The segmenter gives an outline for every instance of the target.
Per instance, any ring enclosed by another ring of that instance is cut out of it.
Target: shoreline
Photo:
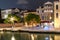
[[[27,27],[15,27],[13,28],[0,28],[0,32],[3,32],[1,31],[6,32],[21,32],[34,33],[40,33],[53,34],[60,34],[60,28],[52,28],[43,30],[45,29],[38,27],[31,28]]]
[[[20,28],[12,28],[14,29],[10,28],[3,28],[1,29],[0,27],[0,32],[3,32],[1,31],[6,32],[21,32],[32,33],[37,33],[48,34],[60,34],[60,28],[59,30],[57,29],[52,29],[48,30],[38,29],[34,29],[32,28],[30,29],[22,27],[18,27]]]
[[[27,33],[31,33],[36,34],[34,33],[41,34],[60,34],[60,32],[50,31],[29,31],[19,30],[15,31],[11,30],[0,30],[1,33],[6,32],[18,32]]]

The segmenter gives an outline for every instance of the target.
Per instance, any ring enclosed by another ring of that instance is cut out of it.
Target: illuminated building
[[[8,14],[11,14],[12,9],[5,9],[7,10],[3,10],[2,9],[1,14],[2,19],[4,19],[8,17]]]
[[[55,1],[54,4],[54,27],[56,28],[60,28],[60,1]]]
[[[3,19],[7,18],[8,14],[13,14],[20,15],[18,13],[21,11],[17,8],[10,8],[12,9],[7,9],[1,10],[1,15],[2,19]]]
[[[49,2],[44,3],[44,5],[43,6],[38,8],[36,11],[40,16],[41,20],[41,21],[45,21],[52,22],[54,17],[53,14],[54,16],[53,11],[53,3],[48,1]]]

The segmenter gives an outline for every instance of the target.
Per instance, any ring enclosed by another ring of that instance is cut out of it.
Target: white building
[[[44,3],[43,7],[40,7],[35,11],[40,15],[41,21],[52,21],[54,16],[52,15],[54,15],[53,12],[53,3],[48,1],[49,2]]]
[[[8,17],[8,14],[20,12],[21,11],[17,8],[12,9],[14,8],[9,9],[1,10],[1,15],[2,19],[4,19]],[[19,15],[19,14],[18,13],[18,15]]]
[[[5,9],[7,10],[3,10],[2,9],[1,14],[2,19],[4,19],[8,17],[8,14],[11,14],[12,10],[13,9]]]

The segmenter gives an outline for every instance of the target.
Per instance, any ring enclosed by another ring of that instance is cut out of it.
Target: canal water
[[[0,32],[0,40],[60,40],[60,34],[49,34],[37,33],[30,33],[26,32],[28,33],[24,32]]]

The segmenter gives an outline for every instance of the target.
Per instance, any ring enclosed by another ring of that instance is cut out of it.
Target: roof
[[[15,10],[16,8],[12,8],[9,8],[5,9],[0,9],[2,10],[6,10],[10,9]],[[25,10],[23,9],[18,8],[21,12],[21,10]]]
[[[46,1],[48,2],[44,3],[45,5],[48,4],[54,4],[52,2]]]
[[[50,23],[52,21],[41,21],[41,23]]]

